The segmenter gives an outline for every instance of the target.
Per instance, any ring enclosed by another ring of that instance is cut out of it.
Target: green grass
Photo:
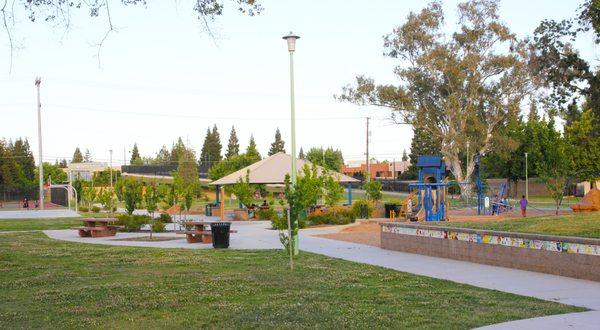
[[[493,230],[515,232],[543,234],[592,238],[600,238],[600,212],[584,212],[580,213],[576,213],[560,216],[549,216],[490,222],[449,222],[433,223],[438,225],[467,228]]]
[[[61,229],[65,229],[74,227],[82,225],[81,218],[47,218],[43,219],[0,219],[0,231],[17,231],[38,230]]]
[[[288,271],[286,255],[280,251],[216,250],[184,250],[122,247],[72,243],[52,240],[39,233],[0,234],[0,328],[179,328],[207,327],[212,328],[373,328],[468,328],[518,319],[586,310],[581,308],[429,278],[303,252],[297,260],[295,272]]]
[[[43,230],[66,229],[82,225],[82,219],[85,218],[102,218],[111,216],[107,213],[80,213],[83,218],[71,217],[73,218],[40,218],[12,219],[0,219],[0,231],[20,231]]]

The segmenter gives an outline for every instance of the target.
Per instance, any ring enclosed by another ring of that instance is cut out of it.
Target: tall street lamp
[[[290,95],[291,117],[291,178],[292,188],[295,188],[297,172],[296,159],[295,112],[294,87],[293,55],[295,51],[296,40],[301,38],[291,32],[282,38],[287,41],[288,50],[290,58]],[[294,255],[299,254],[298,235],[298,220],[295,216],[291,225],[291,241],[290,241]]]
[[[42,146],[42,137],[41,114],[40,89],[41,82],[41,78],[37,76],[35,80],[35,84],[37,91],[37,104],[38,126],[38,134],[39,156],[39,167],[38,171],[39,181],[39,195],[38,200],[40,209],[44,211],[44,187],[43,183],[44,179],[43,169]]]
[[[111,197],[110,204],[110,210],[111,218],[113,215],[113,196],[114,192],[113,185],[113,177],[112,160],[113,150],[111,149],[109,150],[110,158],[109,162],[110,178]]]
[[[528,154],[529,153],[525,152],[525,179],[526,183],[525,192],[526,199],[529,200],[528,195]]]

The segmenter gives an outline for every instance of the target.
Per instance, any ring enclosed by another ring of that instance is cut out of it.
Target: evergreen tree
[[[76,148],[73,155],[71,163],[82,163],[83,161],[83,156],[79,148],[80,147],[76,147]]]
[[[83,162],[87,163],[92,162],[92,159],[91,154],[89,150],[89,149],[86,148],[85,154],[84,154],[83,158]]]
[[[220,136],[216,125],[214,125],[212,131],[208,127],[203,146],[201,151],[200,162],[201,165],[209,167],[219,162],[222,158],[221,154],[222,146],[220,140]]]
[[[137,143],[134,143],[134,145],[132,151],[130,162],[131,165],[143,165],[143,161],[139,153],[139,150],[137,146]]]
[[[594,123],[596,122],[595,115],[591,109],[585,109],[582,113],[579,119],[573,122],[569,125],[565,127],[565,138],[569,146],[568,153],[573,162],[573,171],[577,178],[581,180],[590,181],[598,180],[600,177],[600,135],[594,135]]]
[[[194,151],[190,149],[185,149],[185,151],[180,155],[178,165],[177,172],[178,176],[182,181],[185,188],[196,185],[199,177],[198,173],[198,169],[195,157]]]
[[[222,146],[219,132],[218,131],[216,124],[213,127],[211,134],[211,146],[210,144],[211,159],[213,159],[215,163],[221,160],[222,158]]]
[[[405,148],[403,151],[402,158],[401,158],[403,162],[408,161],[409,159]]]
[[[258,152],[256,144],[253,136],[252,134],[248,146],[246,150],[246,156],[254,162],[259,160],[262,159],[262,158],[259,152]]]
[[[532,101],[534,100],[530,100],[530,107],[528,117],[528,121],[532,121],[536,122],[540,120],[539,116],[537,106],[535,102]]]
[[[275,140],[271,145],[271,147],[268,153],[269,156],[273,155],[279,152],[284,152],[285,154],[285,142],[282,140],[281,135],[279,128],[277,128],[276,131],[275,136]]]
[[[155,158],[154,162],[159,165],[165,165],[170,163],[171,159],[171,155],[169,151],[165,145],[164,144],[157,154]]]
[[[175,164],[175,165],[179,163],[179,159],[186,149],[186,147],[183,142],[181,138],[182,137],[179,137],[177,143],[175,143],[172,147],[170,154],[170,164]]]
[[[300,151],[298,157],[300,159],[305,159],[305,155],[302,147],[300,147]]]
[[[239,147],[240,149],[239,142],[234,126],[232,126],[232,127],[229,139],[227,150],[225,157],[228,159],[239,154]]]
[[[203,145],[201,151],[199,162],[201,166],[205,166],[210,167],[213,160],[211,157],[210,147],[212,138],[212,133],[210,129],[211,128],[208,128],[206,134]]]

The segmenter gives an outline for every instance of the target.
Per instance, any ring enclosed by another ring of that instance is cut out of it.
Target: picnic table
[[[210,229],[210,225],[216,221],[188,221],[181,223],[185,226],[191,226],[195,227],[191,230],[177,231],[176,234],[185,234],[188,243],[212,243],[212,233]],[[236,231],[230,229],[230,233],[235,233]]]
[[[72,228],[78,230],[78,232],[80,237],[102,237],[115,236],[117,230],[120,226],[108,225],[112,223],[118,220],[117,219],[111,218],[87,218],[82,220],[84,226]]]

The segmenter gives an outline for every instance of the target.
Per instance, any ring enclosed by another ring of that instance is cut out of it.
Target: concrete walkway
[[[386,250],[376,247],[317,237],[312,235],[338,232],[340,227],[322,228],[300,230],[300,246],[301,250],[356,262],[363,263],[430,277],[448,280],[484,288],[502,291],[572,305],[585,307],[595,311],[590,312],[561,315],[509,322],[492,326],[497,329],[534,328],[542,327],[552,329],[573,326],[580,328],[599,328],[600,320],[600,282],[582,280],[552,275],[446,259]],[[281,249],[277,231],[269,230],[270,222],[234,222],[231,227],[239,232],[231,235],[231,248],[244,249]],[[195,244],[187,244],[183,238],[175,241],[149,242],[117,241],[113,239],[134,236],[146,236],[147,234],[131,233],[119,233],[117,237],[92,239],[78,237],[74,230],[61,230],[57,231],[43,231],[50,237],[68,241],[103,244],[171,248],[211,248],[211,245]],[[175,234],[160,234],[173,236]]]
[[[5,210],[7,211],[0,210],[0,219],[19,219],[42,218],[58,218],[77,217],[81,217],[78,213],[72,210],[64,209],[49,209],[47,210]]]

